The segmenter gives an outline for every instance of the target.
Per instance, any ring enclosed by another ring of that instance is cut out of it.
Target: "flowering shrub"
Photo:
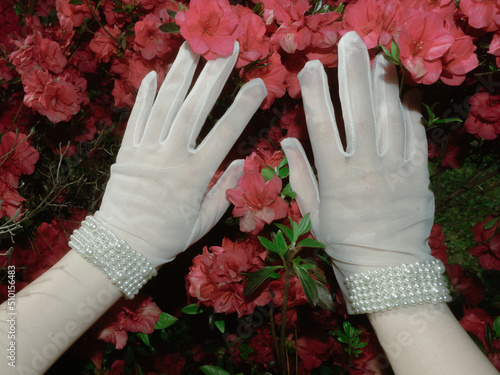
[[[236,41],[241,45],[236,67],[205,128],[227,109],[241,84],[258,77],[264,81],[269,94],[229,156],[246,159],[244,173],[235,188],[226,191],[233,207],[209,235],[162,269],[159,276],[143,289],[143,296],[113,307],[49,372],[117,374],[257,374],[261,373],[334,374],[390,374],[390,367],[365,316],[348,317],[327,256],[312,237],[308,215],[302,217],[288,181],[288,164],[278,143],[285,137],[296,137],[310,151],[297,74],[309,59],[323,62],[333,88],[336,84],[337,44],[342,35],[353,30],[361,36],[372,58],[380,52],[397,67],[401,80],[401,93],[416,85],[423,91],[422,121],[427,129],[432,189],[436,199],[436,218],[429,241],[433,254],[444,262],[454,299],[449,306],[494,365],[500,370],[500,331],[498,282],[500,273],[499,177],[500,91],[500,5],[493,1],[358,0],[341,2],[333,0],[188,0],[62,0],[0,2],[0,233],[2,257],[2,298],[7,296],[7,265],[15,265],[18,291],[48,269],[69,250],[67,239],[87,213],[97,210],[141,80],[150,70],[156,70],[160,86],[184,40],[207,61],[230,54]]]

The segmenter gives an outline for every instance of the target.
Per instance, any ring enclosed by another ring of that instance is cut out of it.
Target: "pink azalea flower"
[[[226,194],[231,203],[235,205],[233,212],[233,216],[240,217],[240,230],[254,235],[258,233],[263,229],[265,224],[269,224],[276,220],[286,217],[288,206],[284,199],[279,195],[282,187],[281,179],[275,174],[271,180],[266,182],[264,178],[259,171],[252,170],[243,174],[239,180],[237,188],[227,190]]]
[[[257,363],[265,366],[266,367],[272,362],[276,360],[274,355],[273,346],[273,336],[271,335],[270,328],[266,326],[256,328],[257,334],[249,341],[248,346],[253,349],[248,359],[252,363]]]
[[[121,32],[119,28],[115,25],[112,27],[106,24],[104,27],[105,30],[101,29],[95,33],[94,38],[90,42],[89,46],[92,51],[96,54],[100,61],[109,62],[111,57],[115,54],[116,43],[110,36],[111,34],[116,40]]]
[[[465,272],[459,264],[451,264],[446,266],[446,273],[449,279],[452,286],[453,290],[463,295],[468,306],[475,306],[482,300],[484,292],[484,288],[479,279],[476,275]]]
[[[431,249],[431,255],[440,260],[446,265],[448,262],[447,246],[444,242],[445,240],[445,236],[442,232],[442,227],[437,224],[433,224],[433,225],[428,242]]]
[[[40,68],[58,74],[62,72],[67,62],[66,58],[62,53],[60,45],[54,41],[43,37],[38,33],[28,36],[23,43],[18,42],[14,42],[19,48],[8,56],[20,75],[30,71],[36,68]]]
[[[39,152],[29,144],[27,136],[22,133],[17,133],[10,131],[3,134],[0,141],[0,156],[1,160],[0,167],[0,199],[3,203],[0,207],[0,218],[6,215],[11,218],[21,206],[25,199],[18,193],[19,177],[23,174],[32,174],[35,169],[35,165],[39,158]]]
[[[260,78],[264,81],[268,94],[261,106],[262,109],[268,109],[274,101],[275,98],[280,98],[285,95],[286,91],[285,81],[287,73],[287,70],[281,62],[281,58],[279,53],[276,52],[263,62],[267,64],[265,67],[260,67],[253,69],[251,69],[246,72],[242,69],[240,74],[245,75],[242,77],[246,83],[247,82],[255,78]]]
[[[221,56],[227,56],[231,54],[233,50],[234,42],[238,36],[238,18],[237,14],[229,4],[228,0],[192,0],[187,11],[177,13],[175,20],[180,29],[181,35],[188,41],[194,52],[204,56],[207,60],[211,60]]]
[[[426,12],[413,17],[404,24],[397,38],[397,42],[400,49],[400,59],[411,75],[411,77],[416,83],[431,84],[438,80],[442,71],[442,63],[440,59],[448,50],[454,41],[454,37],[444,26],[444,21],[438,14],[431,12]]]
[[[264,59],[269,54],[271,45],[267,37],[265,36],[266,28],[261,17],[252,12],[249,8],[238,6],[236,9],[240,16],[238,39],[240,47],[239,57],[235,68],[240,68],[260,59]]]
[[[171,48],[169,44],[170,34],[161,31],[159,27],[163,24],[160,18],[153,14],[149,14],[142,20],[137,22],[134,27],[135,35],[135,49],[140,51],[142,55],[146,60],[150,60],[157,56],[160,56],[169,51]]]
[[[308,47],[311,43],[312,34],[311,30],[306,27],[301,23],[297,22],[291,25],[287,24],[283,24],[272,36],[270,40],[273,45],[279,45],[286,53],[293,54],[297,50],[303,50]]]
[[[243,274],[255,271],[264,265],[265,252],[261,250],[256,240],[249,239],[239,242],[233,242],[225,237],[221,246],[204,247],[202,254],[195,257],[189,273],[186,278],[188,286],[188,293],[208,306],[213,306],[216,312],[229,314],[235,312],[240,316],[251,314],[257,306],[262,306],[270,302],[271,296],[269,292],[265,291],[252,299],[244,297],[244,285],[245,279]]]
[[[284,156],[282,151],[265,149],[258,148],[257,150],[253,152],[245,159],[244,166],[244,171],[246,172],[251,170],[255,170],[259,172],[264,168],[270,167],[274,169],[279,165],[282,160]]]
[[[500,271],[500,235],[496,235],[486,244],[481,244],[474,247],[470,249],[470,254],[478,258],[479,263],[484,269],[489,270],[495,270]]]
[[[296,346],[297,354],[300,358],[302,367],[307,371],[311,371],[313,369],[318,367],[331,356],[332,345],[334,340],[333,337],[325,335],[311,336],[306,335],[299,338],[296,342]]]
[[[489,50],[487,52],[495,56],[496,58],[496,64],[499,69],[500,67],[500,30],[494,34],[491,42],[489,46]]]
[[[22,76],[22,80],[25,92],[24,102],[26,106],[32,108],[41,114],[45,116],[51,121],[55,123],[68,120],[80,111],[80,104],[89,99],[82,94],[86,88],[86,80],[80,81],[79,78],[75,84],[76,77],[68,73],[58,76],[53,76],[47,72],[39,70],[34,70],[33,72],[27,73]]]
[[[406,16],[405,8],[403,8],[398,0],[368,0],[350,4],[346,7],[343,18],[343,26],[342,35],[349,31],[355,31],[361,37],[368,49],[375,48],[378,44],[385,46],[389,45],[398,26]]]
[[[486,327],[489,324],[493,324],[493,318],[485,311],[479,308],[475,307],[468,309],[464,308],[464,314],[463,318],[459,321],[462,326],[465,330],[470,332],[476,336],[483,343],[486,348],[487,346],[485,335]]]
[[[464,82],[467,73],[474,69],[478,66],[478,58],[474,52],[476,48],[471,37],[467,35],[460,29],[456,27],[454,23],[446,22],[448,27],[455,40],[448,51],[443,55],[442,59],[443,69],[440,77],[441,81],[448,85],[457,86]]]
[[[92,17],[92,13],[86,4],[76,5],[70,4],[70,0],[56,0],[56,6],[58,19],[61,24],[67,24],[71,25],[71,28],[76,27],[80,27],[83,23],[84,18],[88,18]]]
[[[311,46],[321,48],[331,48],[336,44],[339,38],[339,32],[342,27],[342,22],[338,22],[342,15],[336,12],[330,12],[326,13],[318,13],[306,16],[305,23],[312,33]]]
[[[264,9],[264,19],[266,20],[266,24],[270,24],[275,18],[279,25],[284,24],[290,24],[303,19],[305,13],[311,6],[307,0],[263,0],[262,2]]]
[[[285,52],[292,54],[297,50],[302,50],[310,46],[312,34],[305,24],[304,14],[311,6],[307,0],[270,0],[262,2],[265,9],[273,9],[273,14],[277,22],[280,26],[271,37],[271,43],[282,48]]]
[[[471,105],[469,115],[464,124],[464,128],[468,132],[486,140],[492,140],[497,138],[498,134],[500,134],[500,95],[491,95],[486,92],[479,92],[470,98],[468,103]]]
[[[123,300],[110,311],[99,324],[104,324],[105,326],[98,335],[98,339],[111,343],[118,349],[123,349],[127,343],[128,337],[127,332],[139,332],[147,334],[151,334],[154,330],[154,326],[158,321],[161,311],[159,307],[155,303],[150,296],[139,295],[133,300]]]
[[[459,4],[460,9],[468,18],[469,25],[477,29],[482,29],[488,32],[497,31],[500,27],[500,5],[498,1],[486,0],[461,0]]]
[[[457,10],[456,11],[455,0],[403,0],[405,6],[425,12],[431,11],[441,15],[443,19],[447,19],[451,21]]]

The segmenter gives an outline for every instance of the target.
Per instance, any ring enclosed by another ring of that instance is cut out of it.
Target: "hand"
[[[318,173],[319,186],[300,144],[296,139],[286,139],[281,143],[291,168],[290,173],[291,186],[297,193],[297,201],[302,213],[311,212],[312,230],[317,239],[327,245],[326,251],[333,260],[335,273],[345,296],[347,296],[343,280],[347,275],[425,260],[432,260],[428,240],[433,221],[434,201],[429,185],[425,128],[421,125],[417,94],[411,91],[400,104],[398,78],[394,67],[380,55],[375,58],[372,71],[367,50],[359,36],[353,32],[345,35],[339,42],[339,91],[348,147],[344,150],[336,123],[325,71],[319,61],[309,61],[299,75],[308,129]]]
[[[215,185],[207,192],[209,183],[223,159],[267,94],[263,81],[259,79],[253,80],[242,87],[233,104],[197,148],[195,141],[206,119],[221,91],[237,60],[239,48],[237,42],[231,56],[207,62],[195,84],[186,98],[199,58],[185,43],[181,48],[155,100],[157,85],[155,72],[149,73],[144,79],[139,90],[115,164],[111,168],[111,174],[100,209],[95,215],[98,220],[137,251],[141,253],[156,267],[172,259],[200,238],[213,227],[228,207],[225,192],[226,188],[234,187],[243,170],[242,161],[233,162]]]

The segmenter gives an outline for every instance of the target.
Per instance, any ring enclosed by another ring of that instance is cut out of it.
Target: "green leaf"
[[[275,174],[275,171],[272,169],[268,167],[267,168],[263,168],[261,171],[261,175],[265,178],[265,181],[268,181],[272,179]]]
[[[497,222],[498,222],[498,218],[494,218],[484,223],[483,228],[484,230],[488,230],[494,227]]]
[[[309,272],[300,265],[294,264],[294,268],[300,281],[307,299],[311,305],[316,306],[318,303],[318,292],[317,287],[314,281]]]
[[[493,324],[493,329],[498,339],[499,338],[500,340],[500,316],[496,318]]]
[[[400,49],[396,42],[394,41],[392,41],[391,48],[391,57],[395,59],[398,63],[399,65],[400,59]]]
[[[316,285],[318,293],[318,306],[325,310],[330,311],[334,311],[335,308],[332,296],[331,294],[324,284],[317,280],[313,279]]]
[[[245,286],[244,293],[245,296],[249,296],[258,289],[261,284],[272,274],[277,270],[284,267],[280,266],[265,266],[254,272],[248,275]]]
[[[279,230],[276,236],[276,247],[280,256],[283,256],[286,252],[288,249],[283,233],[281,230]]]
[[[16,4],[15,3],[14,8],[15,13],[18,17],[22,15],[23,13],[22,7],[18,4]]]
[[[275,223],[275,224],[286,236],[291,243],[293,239],[293,234],[292,229],[284,225],[279,223]]]
[[[337,334],[337,339],[339,342],[347,344],[349,341],[349,340],[346,335]]]
[[[311,238],[306,238],[298,243],[299,246],[313,248],[324,248],[327,246],[323,244],[322,243]]]
[[[283,179],[289,176],[289,167],[284,167],[280,169],[279,168],[277,175],[278,173],[278,178],[279,176],[282,180]]]
[[[368,345],[368,342],[360,342],[357,346],[357,348],[362,348]]]
[[[163,329],[168,327],[175,323],[175,322],[179,320],[175,317],[167,313],[163,312],[160,315],[158,322],[155,325],[155,329]]]
[[[307,213],[301,220],[299,224],[298,225],[299,236],[309,232],[311,228],[310,213]]]
[[[260,15],[260,14],[262,11],[262,3],[259,2],[259,3],[254,6],[252,10],[254,14]]]
[[[69,3],[69,4],[74,5],[81,5],[85,3],[81,0],[70,0]]]
[[[463,122],[463,120],[459,118],[457,118],[453,117],[455,118],[439,119],[435,119],[433,122],[433,124],[440,123],[460,122]]]
[[[258,236],[258,238],[262,245],[267,249],[274,252],[278,252],[278,250],[276,246],[273,242],[266,238],[261,236]]]
[[[199,368],[204,374],[211,375],[231,375],[230,373],[223,369],[219,367],[210,365],[204,365],[206,366],[202,366]]]
[[[225,321],[223,320],[215,320],[214,323],[214,325],[218,328],[221,333],[225,333]]]
[[[191,315],[195,315],[203,312],[203,309],[200,305],[200,307],[195,304],[191,304],[186,306],[181,310],[184,314]]]
[[[139,332],[138,331],[137,336],[146,346],[151,347],[149,339],[149,335],[148,335],[144,333]]]
[[[284,167],[284,166],[288,164],[287,158],[285,156],[281,161],[279,165],[278,164],[278,169],[280,169]]]
[[[172,11],[174,10],[167,9],[167,12],[172,19],[175,19],[175,17],[177,13],[178,12]]]
[[[170,22],[162,24],[159,28],[160,30],[166,33],[180,33],[180,27],[175,24],[175,22]]]
[[[289,183],[282,189],[282,193],[281,191],[282,196],[287,196],[291,198],[291,199],[295,199],[297,195],[297,193],[292,190],[290,183]]]

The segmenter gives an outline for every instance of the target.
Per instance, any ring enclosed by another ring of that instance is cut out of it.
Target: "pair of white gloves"
[[[371,69],[367,50],[358,35],[351,31],[339,41],[339,89],[347,143],[345,151],[338,131],[325,72],[319,61],[309,61],[299,75],[308,128],[318,175],[317,180],[299,142],[292,138],[283,139],[282,146],[290,164],[290,179],[302,214],[310,213],[313,235],[327,246],[326,251],[333,261],[335,273],[342,288],[344,278],[352,274],[431,259],[428,239],[433,221],[434,199],[428,187],[427,144],[424,127],[420,124],[419,101],[416,93],[409,93],[400,103],[398,78],[394,66],[378,55]],[[94,217],[157,267],[173,259],[212,228],[227,209],[226,189],[235,187],[243,171],[243,160],[234,161],[215,185],[207,192],[207,187],[218,167],[267,94],[263,81],[257,78],[243,86],[233,104],[201,143],[195,146],[197,136],[233,68],[238,56],[238,44],[231,56],[208,62],[193,87],[188,94],[199,57],[184,43],[155,100],[157,86],[155,72],[148,74],[142,83],[100,208]]]

